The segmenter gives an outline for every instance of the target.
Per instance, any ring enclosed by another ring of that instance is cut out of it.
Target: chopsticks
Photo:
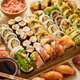
[[[27,79],[26,79],[19,77],[12,75],[1,72],[0,71],[0,76],[8,79],[17,80],[29,80]]]

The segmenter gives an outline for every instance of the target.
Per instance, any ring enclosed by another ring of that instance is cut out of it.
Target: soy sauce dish
[[[7,57],[2,57],[4,58],[0,58],[0,72],[7,73],[7,74],[16,75],[18,73],[19,67],[15,61],[14,59]]]

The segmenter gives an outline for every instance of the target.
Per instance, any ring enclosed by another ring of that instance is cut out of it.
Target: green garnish
[[[34,59],[34,54],[33,52],[30,56],[31,60],[33,60],[33,61],[37,59],[35,57]]]
[[[78,28],[80,28],[80,25],[77,25]]]
[[[37,29],[35,29],[35,33],[37,33]]]
[[[46,13],[48,13],[52,10],[49,8],[48,8],[44,9],[45,14]]]
[[[63,2],[64,1],[60,0],[60,5],[64,4],[63,3]]]
[[[56,6],[51,5],[53,6],[51,6],[53,10],[58,10],[59,8],[56,4]]]
[[[33,27],[35,23],[38,23],[36,21],[32,21],[31,24]]]
[[[36,13],[38,12],[34,12],[35,15],[39,17],[40,16]]]

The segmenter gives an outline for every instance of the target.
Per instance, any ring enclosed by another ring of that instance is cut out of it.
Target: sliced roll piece
[[[50,19],[51,18],[47,15],[43,15],[39,17],[41,18],[38,20],[42,23]]]
[[[43,46],[47,51],[50,55],[52,59],[56,58],[57,56],[57,54],[51,45],[47,44],[43,45]]]
[[[31,53],[30,57],[32,60],[35,59],[34,62],[34,63],[36,66],[36,68],[40,68],[43,64],[44,66],[44,63],[42,59],[39,54],[35,51],[32,53]]]
[[[59,15],[55,18],[55,23],[59,26],[61,22],[62,19],[66,19],[64,18],[66,17]]]
[[[78,29],[75,27],[69,27],[65,32],[66,35],[69,35],[76,30]]]
[[[37,51],[39,55],[40,55],[44,62],[50,59],[50,56],[44,48],[40,47],[36,49],[38,50]]]
[[[59,43],[62,47],[63,45],[64,51],[64,52],[68,52],[73,49],[74,49],[75,45],[75,44],[70,36],[67,35],[63,36],[61,39],[60,37]]]
[[[64,10],[63,16],[65,16],[68,20],[68,17],[74,13],[74,10],[73,9],[69,9],[65,11]]]
[[[73,26],[74,26],[78,29],[80,29],[80,18],[78,18],[73,22]]]
[[[73,40],[77,35],[79,35],[80,34],[80,30],[76,29],[78,30],[76,30],[69,35]]]
[[[18,23],[22,21],[22,17],[19,16],[15,17],[16,24],[17,23]]]
[[[8,43],[10,39],[15,38],[17,38],[17,35],[13,33],[9,33],[11,34],[7,34],[5,37],[5,43],[7,44]]]
[[[66,34],[62,31],[55,31],[57,32],[53,33],[53,35],[56,41],[60,41],[58,40]]]
[[[59,26],[62,31],[66,31],[71,25],[71,22],[67,19],[63,19],[60,24],[60,26]]]
[[[22,29],[18,29],[17,28],[16,33],[18,36],[19,38],[20,34],[22,34],[23,32],[23,30]]]
[[[54,48],[58,55],[58,56],[62,56],[64,53],[63,46],[60,45],[59,42],[57,42],[53,41],[52,43],[51,41],[51,46]]]
[[[8,48],[11,50],[15,47],[19,46],[20,44],[20,42],[17,38],[13,38],[9,40],[8,44]]]
[[[49,28],[48,26],[48,31],[52,36],[54,32],[59,31],[59,27],[55,24],[51,25]]]
[[[48,20],[43,23],[45,29],[48,30],[49,27],[55,23],[51,20]]]
[[[68,21],[69,19],[72,24],[77,18],[79,18],[78,14],[73,13],[75,14],[70,15],[68,19]]]

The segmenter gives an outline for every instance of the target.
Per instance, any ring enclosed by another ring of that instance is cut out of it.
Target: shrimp
[[[58,66],[54,66],[50,67],[53,68],[51,69],[57,71],[63,74],[74,74],[74,71],[70,66],[66,65],[60,65]]]
[[[50,80],[57,79],[62,80],[63,79],[63,75],[61,73],[54,71],[48,71],[50,72],[42,73],[41,72],[40,77],[46,79]]]
[[[33,79],[30,80],[46,80],[44,78],[36,77],[33,78]]]

